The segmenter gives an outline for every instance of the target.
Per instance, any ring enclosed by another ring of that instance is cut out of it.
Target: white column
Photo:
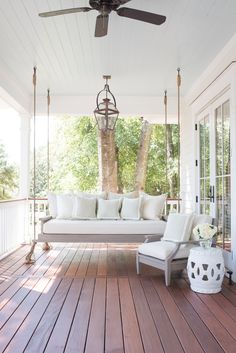
[[[21,119],[21,132],[20,130],[21,137],[21,141],[20,162],[20,178],[19,197],[22,198],[27,198],[29,194],[30,174],[30,115],[26,114],[23,114],[19,113],[19,115]]]
[[[195,210],[195,168],[195,140],[194,117],[189,106],[187,106],[183,101],[182,105],[181,116],[180,146],[180,196],[182,200],[181,203],[181,212],[191,212]]]

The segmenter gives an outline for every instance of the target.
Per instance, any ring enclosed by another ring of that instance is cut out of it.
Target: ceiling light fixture
[[[119,112],[116,106],[116,100],[114,96],[111,92],[108,83],[107,83],[110,78],[111,80],[111,75],[104,75],[103,77],[106,81],[105,85],[103,90],[102,90],[97,94],[96,103],[96,107],[94,111],[94,113],[97,123],[99,131],[100,130],[113,130],[115,127],[115,125],[119,115]],[[103,99],[102,97],[103,94]]]

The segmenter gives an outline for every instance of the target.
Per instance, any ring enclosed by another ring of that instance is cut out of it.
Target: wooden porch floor
[[[36,264],[26,266],[23,259],[29,247],[25,246],[0,262],[0,352],[27,353],[53,352],[80,353],[162,353],[204,353],[236,352],[236,285],[230,286],[225,282],[221,293],[213,295],[196,294],[190,290],[186,279],[176,279],[169,288],[165,287],[163,273],[145,266],[142,267],[142,277],[135,274],[135,245],[54,244],[54,248],[48,252],[43,252],[40,247],[36,247]]]

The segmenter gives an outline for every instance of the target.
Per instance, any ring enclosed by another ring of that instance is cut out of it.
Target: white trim
[[[228,42],[206,69],[202,73],[190,89],[186,96],[186,100],[191,106],[194,102],[197,98],[198,100],[202,97],[199,95],[205,95],[207,91],[211,91],[214,84],[220,77],[224,76],[226,71],[236,64],[234,62],[236,59],[236,33]]]

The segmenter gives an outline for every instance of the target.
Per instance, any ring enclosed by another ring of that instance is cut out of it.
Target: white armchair
[[[137,274],[140,274],[140,263],[142,263],[155,267],[164,271],[165,273],[165,280],[166,286],[169,286],[171,281],[171,271],[179,271],[185,269],[186,267],[189,254],[192,247],[197,245],[198,241],[191,240],[192,229],[198,224],[205,223],[212,223],[212,219],[209,215],[204,215],[182,214],[176,213],[169,215],[164,235],[160,241],[149,242],[148,237],[146,242],[139,246],[136,257]]]

